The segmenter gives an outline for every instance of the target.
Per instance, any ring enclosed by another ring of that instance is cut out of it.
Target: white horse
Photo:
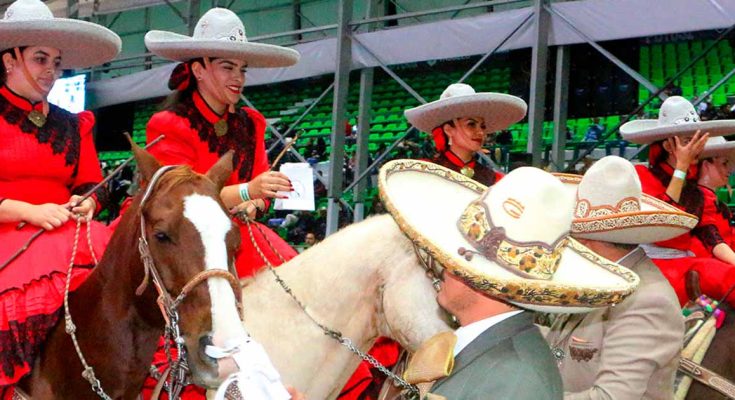
[[[393,338],[410,351],[416,350],[419,344],[439,332],[451,330],[446,321],[447,316],[436,303],[436,293],[429,278],[419,263],[411,243],[403,234],[390,216],[384,214],[347,227],[280,267],[275,269],[315,319],[351,339],[356,347],[366,352],[371,348],[378,336]],[[332,399],[336,397],[361,360],[333,339],[325,335],[275,280],[271,272],[265,269],[243,287],[244,325],[251,335],[264,346],[286,384],[292,385],[311,399]]]

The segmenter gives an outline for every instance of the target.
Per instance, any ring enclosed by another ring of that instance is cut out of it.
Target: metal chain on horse
[[[94,370],[87,362],[82,352],[76,336],[76,327],[73,322],[68,302],[71,278],[72,271],[76,257],[81,226],[83,219],[86,223],[87,235],[87,243],[96,268],[98,262],[92,245],[90,223],[86,218],[80,216],[76,222],[76,227],[71,256],[66,278],[64,294],[64,306],[65,332],[70,335],[77,354],[84,369],[81,376],[89,382],[94,392],[101,398],[105,400],[113,400],[106,393],[102,387],[100,380],[96,377]]]
[[[370,364],[386,376],[397,383],[401,387],[410,393],[411,396],[417,396],[419,392],[417,387],[407,382],[383,365],[375,358],[356,347],[350,339],[345,337],[338,331],[328,327],[318,321],[307,311],[306,307],[295,295],[292,290],[280,276],[262,251],[255,239],[250,218],[242,213],[237,216],[245,222],[248,228],[250,239],[259,255],[284,291],[292,298],[307,316],[313,322],[327,335]],[[279,253],[268,239],[260,227],[255,225],[273,253],[284,263],[286,262],[285,258]]]

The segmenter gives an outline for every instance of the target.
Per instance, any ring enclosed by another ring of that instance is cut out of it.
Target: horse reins
[[[138,247],[145,271],[143,280],[136,290],[136,296],[142,295],[147,287],[150,276],[158,294],[157,302],[165,322],[164,335],[165,348],[171,369],[169,376],[171,380],[169,384],[169,398],[173,400],[178,398],[183,387],[188,383],[186,379],[189,371],[186,355],[185,342],[180,333],[178,307],[193,289],[210,278],[216,277],[225,279],[231,286],[234,292],[238,311],[242,316],[241,293],[240,282],[228,271],[219,269],[207,270],[198,273],[186,283],[177,296],[173,297],[164,285],[151,254],[149,246],[145,236],[145,222],[143,207],[151,195],[159,179],[168,171],[177,166],[165,166],[158,169],[151,179],[139,204],[140,224],[140,234]],[[101,398],[105,400],[112,400],[102,388],[101,383],[96,377],[93,369],[86,361],[80,348],[75,334],[76,328],[72,320],[68,304],[68,294],[74,260],[76,256],[77,246],[82,218],[79,217],[67,277],[64,298],[66,332],[71,336],[78,356],[84,368],[82,375],[91,385],[94,392]],[[172,362],[169,344],[172,340],[177,347],[178,355],[176,363]],[[89,247],[96,266],[98,262],[92,248],[91,231],[87,225],[87,239]]]
[[[325,335],[333,339],[346,348],[351,352],[370,364],[412,395],[418,396],[419,392],[417,387],[409,383],[383,365],[375,358],[357,348],[349,338],[345,337],[338,331],[330,328],[316,320],[309,312],[306,307],[295,295],[291,289],[275,270],[274,266],[267,258],[258,244],[255,239],[252,227],[254,225],[249,217],[243,213],[238,214],[239,219],[245,222],[247,226],[250,239],[257,252],[284,291],[288,294],[301,309],[309,319],[321,329]],[[272,252],[280,259],[282,263],[286,262],[285,258],[278,252],[259,226],[255,225]]]

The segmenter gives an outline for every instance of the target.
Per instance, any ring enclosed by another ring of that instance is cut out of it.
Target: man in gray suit
[[[533,321],[533,313],[521,310],[508,304],[488,297],[470,288],[454,275],[445,271],[442,286],[437,298],[439,304],[458,319],[461,327],[455,331],[457,342],[454,349],[455,357],[453,370],[450,376],[439,381],[432,387],[431,392],[451,400],[464,399],[515,399],[557,400],[562,398],[562,382],[549,348]]]
[[[546,337],[559,364],[564,384],[564,399],[673,399],[674,380],[684,335],[684,322],[676,295],[668,282],[638,244],[662,241],[685,233],[696,223],[696,219],[664,203],[641,194],[640,184],[634,168],[627,160],[611,155],[600,160],[591,168],[580,182],[566,182],[572,187],[578,187],[578,204],[572,226],[572,236],[599,254],[632,270],[640,277],[640,285],[636,292],[618,305],[583,315],[558,315]]]

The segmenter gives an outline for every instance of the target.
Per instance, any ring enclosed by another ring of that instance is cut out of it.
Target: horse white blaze
[[[214,199],[208,196],[193,194],[184,198],[184,215],[195,227],[200,234],[204,249],[205,268],[209,270],[218,269],[227,271],[228,265],[228,256],[225,242],[225,238],[232,226],[231,221]],[[239,317],[235,301],[235,295],[229,283],[223,278],[215,277],[207,280],[211,301],[213,345],[223,347],[228,341],[245,337],[246,333]]]

